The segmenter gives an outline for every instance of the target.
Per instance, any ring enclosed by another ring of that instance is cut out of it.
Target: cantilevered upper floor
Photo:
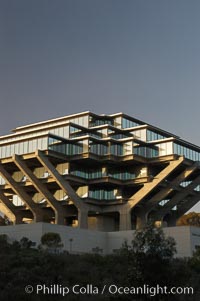
[[[68,156],[72,156],[84,153],[90,153],[102,156],[110,154],[118,156],[137,155],[146,158],[152,158],[175,154],[184,156],[194,161],[200,160],[200,148],[192,144],[181,139],[177,136],[122,113],[107,115],[99,115],[89,112],[83,112],[83,113],[71,115],[19,127],[13,130],[12,134],[6,135],[0,137],[0,158],[10,157],[14,154],[20,155],[34,152],[38,149],[43,150],[51,150],[62,153]]]
[[[99,115],[89,112],[82,113],[71,115],[19,127],[13,130],[11,134],[0,137],[0,211],[9,217],[15,223],[44,221],[58,224],[77,225],[82,228],[90,227],[94,229],[123,230],[142,226],[150,219],[158,223],[164,222],[174,225],[177,219],[200,200],[200,148],[182,139],[175,135],[122,113],[107,115]]]

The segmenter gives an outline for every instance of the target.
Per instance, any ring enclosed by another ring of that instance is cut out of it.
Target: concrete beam
[[[200,192],[196,192],[196,194],[192,196],[189,196],[186,201],[185,200],[184,204],[180,204],[182,205],[178,208],[177,213],[177,219],[181,217],[183,215],[191,208],[197,204],[200,200]]]
[[[73,202],[75,206],[79,209],[85,210],[87,208],[88,211],[98,211],[102,210],[98,207],[100,206],[91,205],[84,203],[82,199],[78,196],[67,180],[66,180],[61,176],[57,170],[49,160],[48,158],[42,151],[38,150],[36,153],[36,157],[41,164],[46,168],[60,188],[68,195]]]
[[[66,209],[57,201],[51,193],[46,187],[34,174],[28,167],[25,162],[21,160],[19,155],[14,155],[13,157],[13,161],[18,168],[31,180],[31,182],[38,192],[40,192],[46,200],[50,207],[54,210],[55,214],[55,223],[58,224],[64,224],[65,213]]]
[[[5,194],[0,190],[0,211],[6,215],[14,224],[18,224],[22,223],[23,216],[22,211],[21,211],[15,206],[13,204]]]
[[[12,177],[6,170],[0,162],[0,172],[3,177],[10,185],[12,189],[23,201],[30,210],[32,212],[34,219],[35,222],[38,222],[43,220],[43,212],[41,208],[40,208],[38,204],[34,203],[32,199],[26,192]]]
[[[128,202],[130,207],[132,208],[140,202],[146,196],[168,176],[180,165],[183,163],[184,159],[184,157],[179,157],[178,159],[170,162],[169,163],[160,173],[155,176],[151,182],[147,183],[145,183],[143,187],[130,198],[129,198]]]
[[[152,210],[159,202],[167,197],[174,189],[175,188],[180,185],[181,182],[186,180],[198,167],[199,169],[199,162],[195,162],[193,165],[189,166],[179,175],[172,181],[168,184],[166,188],[161,189],[157,194],[152,197],[144,207],[143,209],[147,212]]]
[[[141,202],[143,198],[147,195],[158,185],[167,177],[179,166],[183,163],[184,159],[184,157],[182,156],[175,160],[170,162],[169,163],[162,171],[153,178],[152,182],[148,183],[145,183],[143,187],[130,198],[127,203],[115,205],[114,209],[113,206],[111,208],[107,207],[106,209],[104,206],[103,212],[112,212],[114,211],[119,212],[120,216],[120,230],[130,230],[131,228],[131,212],[133,208],[134,207]],[[146,217],[147,212],[145,211],[144,213],[140,214],[137,215],[137,223],[136,227],[138,228],[142,228],[146,223],[147,218]],[[143,210],[142,208],[141,213]]]
[[[164,216],[162,218],[161,222],[164,221],[168,223],[166,224],[170,227],[176,226],[176,223],[178,219],[182,216],[192,207],[197,204],[200,200],[200,192],[196,192],[196,195],[190,196],[182,203],[178,206],[177,210],[172,211],[168,213]]]
[[[184,188],[182,188],[182,191],[178,193],[173,197],[172,198],[165,206],[164,204],[163,208],[159,208],[158,212],[155,214],[155,218],[158,219],[162,219],[162,217],[166,215],[169,211],[181,201],[185,199],[188,195],[193,193],[195,196],[196,192],[195,193],[194,189],[198,184],[200,184],[200,176],[198,176],[191,184]],[[192,207],[191,205],[190,209]]]

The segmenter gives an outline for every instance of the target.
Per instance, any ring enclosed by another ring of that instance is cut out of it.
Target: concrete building
[[[89,112],[81,113],[15,128],[12,134],[0,137],[0,211],[8,217],[14,224],[35,223],[41,222],[50,223],[106,232],[134,230],[143,227],[149,220],[154,221],[156,225],[175,226],[177,219],[197,203],[200,198],[200,148],[168,132],[121,113],[110,115],[99,115]]]

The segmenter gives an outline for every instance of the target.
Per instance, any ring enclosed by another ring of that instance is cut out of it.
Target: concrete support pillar
[[[20,184],[21,183],[16,182],[8,172],[3,166],[4,165],[0,164],[0,172],[6,181],[11,187],[13,191],[17,194],[30,210],[32,213],[34,218],[34,222],[39,222],[43,221],[43,212],[42,208],[40,208],[38,204],[34,203],[31,197]]]
[[[133,196],[129,198],[129,206],[131,206],[133,208],[135,206],[156,187],[169,176],[169,174],[173,172],[179,165],[181,165],[184,160],[184,157],[181,157],[176,160],[168,162],[170,163],[165,167],[165,168],[161,170],[159,174],[156,175],[151,182],[145,183],[142,188],[137,191]]]
[[[57,224],[64,225],[65,223],[64,224],[65,209],[54,197],[52,194],[47,188],[34,174],[28,167],[25,161],[22,160],[19,155],[14,155],[13,158],[13,160],[16,165],[31,181],[36,190],[41,193],[46,200],[47,202],[54,212],[55,216],[55,223]]]
[[[62,177],[54,166],[47,157],[47,156],[40,151],[39,150],[36,152],[36,156],[38,160],[48,171],[54,179],[58,185],[70,198],[73,202],[76,207],[78,208],[81,206],[82,202],[81,198],[79,197],[69,183]]]
[[[167,224],[168,227],[172,227],[176,226],[176,224],[177,218],[175,216],[171,216],[166,220]]]
[[[13,205],[13,203],[9,200],[8,196],[5,195],[1,189],[0,192],[0,211],[6,215],[14,224],[20,224],[22,223],[23,215],[22,211],[20,209]]]
[[[123,209],[119,211],[120,216],[119,225],[119,230],[122,231],[126,230],[130,230],[132,229],[131,220],[131,211],[132,210],[128,209],[123,210]]]
[[[22,222],[23,216],[19,214],[15,215],[15,217],[14,222],[13,220],[14,225],[18,224],[22,224]]]
[[[56,211],[55,214],[55,224],[64,225],[66,224],[65,217],[66,216],[62,213],[64,212]]]
[[[43,211],[37,210],[38,209],[33,209],[32,214],[33,212],[33,218],[34,216],[33,220],[35,223],[38,222],[43,222]]]
[[[147,223],[146,212],[141,212],[137,214],[136,225],[136,230],[137,230],[141,229],[145,227]]]
[[[78,209],[78,224],[79,228],[87,229],[88,227],[88,211],[83,209]]]

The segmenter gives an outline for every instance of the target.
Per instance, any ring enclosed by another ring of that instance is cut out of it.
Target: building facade
[[[0,137],[0,211],[5,215],[15,224],[43,222],[108,232],[113,231],[138,229],[143,227],[148,221],[153,221],[156,225],[175,226],[177,219],[185,213],[200,200],[200,148],[170,133],[131,117],[122,113],[107,115],[98,115],[88,112],[62,117],[16,128],[11,134]]]

